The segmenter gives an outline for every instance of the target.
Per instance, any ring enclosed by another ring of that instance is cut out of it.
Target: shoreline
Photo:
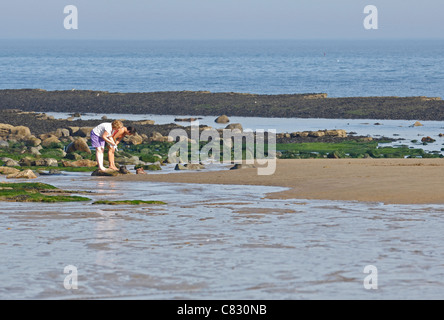
[[[295,159],[289,160],[277,159],[276,173],[269,176],[258,176],[256,168],[207,172],[192,172],[156,175],[124,175],[110,178],[115,181],[141,181],[179,183],[237,185],[253,185],[283,187],[288,189],[284,191],[267,194],[267,198],[276,199],[325,200],[370,202],[380,202],[386,204],[444,204],[444,198],[439,190],[444,186],[444,161],[440,159]]]

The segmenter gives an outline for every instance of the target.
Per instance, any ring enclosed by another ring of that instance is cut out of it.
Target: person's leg
[[[108,152],[109,164],[109,168],[113,170],[118,170],[118,169],[115,165],[115,150],[114,148],[109,146]]]
[[[106,170],[103,164],[104,160],[104,148],[102,147],[98,147],[100,148],[96,148],[96,158],[98,165],[99,170],[104,171]]]

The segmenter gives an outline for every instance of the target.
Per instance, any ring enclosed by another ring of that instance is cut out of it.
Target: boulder
[[[74,161],[73,162],[67,161],[63,161],[62,159],[62,166],[65,167],[95,167],[97,166],[97,162],[95,161],[84,159],[80,160]]]
[[[85,152],[89,154],[91,154],[91,151],[85,139],[83,138],[77,138],[75,141],[68,145],[68,146],[66,150],[67,153],[81,152]]]
[[[6,141],[2,141],[4,140],[0,141],[0,148],[9,148],[9,143]]]
[[[413,127],[423,126],[423,124],[422,124],[418,121],[416,121],[413,125]]]
[[[81,127],[72,135],[86,138],[89,138],[93,127]]]
[[[40,150],[36,147],[32,147],[28,149],[30,150],[29,151],[32,155],[36,156],[40,156],[42,154],[38,151]]]
[[[119,174],[119,172],[112,170],[108,170],[102,171],[97,169],[90,175],[93,176],[109,176],[107,177],[114,176],[118,176]]]
[[[165,137],[160,133],[158,132],[152,132],[149,138],[149,141],[154,141],[161,142],[165,141]]]
[[[9,160],[4,161],[4,165],[8,167],[16,167],[20,166],[19,162],[16,161],[11,159],[7,159]]]
[[[125,167],[127,166],[122,166],[120,167],[118,172],[121,174],[131,174],[131,172]]]
[[[325,132],[323,131],[313,131],[309,132],[309,137],[314,137],[316,138],[325,136]]]
[[[10,134],[12,129],[14,128],[14,126],[7,124],[0,123],[0,136],[6,136]]]
[[[225,115],[222,115],[220,116],[215,119],[216,124],[217,123],[226,123],[230,122],[229,118]]]
[[[25,137],[31,136],[31,132],[29,128],[24,126],[16,126],[11,129],[11,134],[18,136]]]
[[[7,176],[7,179],[34,179],[38,177],[36,175],[32,170],[28,169],[27,170],[19,171],[21,172],[11,174]]]
[[[136,174],[147,174],[144,170],[143,168],[137,168],[136,170]]]
[[[124,142],[131,145],[137,145],[142,144],[143,140],[143,139],[140,135],[136,134],[135,135],[127,136],[124,138]],[[162,137],[163,139],[163,136]]]
[[[230,124],[225,127],[225,129],[232,130],[236,130],[236,129],[240,131],[241,132],[243,132],[243,128],[241,124],[239,123],[232,123],[234,124]]]
[[[0,174],[7,175],[14,174],[16,174],[21,171],[19,170],[14,168],[8,167],[0,167]]]
[[[25,142],[27,146],[36,147],[40,145],[42,141],[42,140],[32,135],[25,141],[27,142]]]
[[[44,147],[49,147],[53,144],[58,144],[62,142],[56,137],[54,136],[51,137],[47,138],[46,139],[42,141],[41,145]]]
[[[52,167],[56,167],[58,166],[58,162],[56,159],[50,158],[45,158],[43,159],[38,159],[32,162],[32,165],[35,166]]]
[[[21,166],[23,166],[28,167],[33,165],[33,160],[27,157],[23,157],[25,158],[20,159],[19,164]]]
[[[424,137],[420,140],[424,143],[432,143],[436,141],[437,140],[435,140],[432,138],[428,136],[429,137]]]
[[[55,131],[54,135],[59,138],[63,137],[67,137],[70,136],[70,131],[68,129],[60,128]]]

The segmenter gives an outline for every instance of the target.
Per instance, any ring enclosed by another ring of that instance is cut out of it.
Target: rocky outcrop
[[[79,137],[67,146],[66,151],[67,153],[84,152],[91,154],[91,151],[88,145],[86,140],[83,138]]]
[[[34,179],[38,177],[36,175],[32,170],[28,169],[26,170],[20,171],[16,173],[9,174],[7,177],[7,179]]]
[[[216,124],[217,123],[222,124],[230,122],[229,118],[227,117],[229,116],[223,115],[220,116],[215,119]]]

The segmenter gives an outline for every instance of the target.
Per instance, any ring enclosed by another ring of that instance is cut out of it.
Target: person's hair
[[[114,120],[112,123],[112,128],[115,130],[117,130],[123,127],[123,123],[119,120]]]
[[[136,128],[135,128],[131,126],[127,127],[128,134],[129,133],[133,135],[136,133]]]

